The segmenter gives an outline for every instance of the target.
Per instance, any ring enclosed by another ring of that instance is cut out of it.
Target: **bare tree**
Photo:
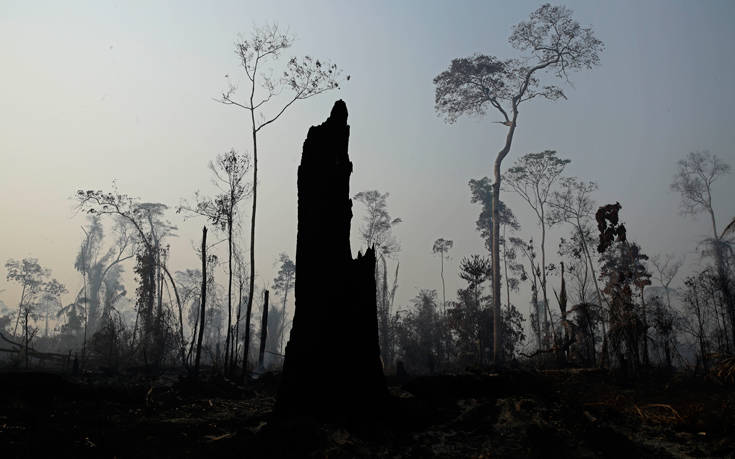
[[[678,170],[671,185],[671,189],[680,193],[681,197],[681,214],[695,215],[704,212],[709,214],[712,226],[713,236],[711,240],[717,272],[718,279],[730,320],[731,332],[735,343],[735,304],[730,286],[726,258],[724,254],[724,230],[722,235],[718,232],[712,200],[712,187],[715,181],[730,172],[730,165],[706,151],[690,152],[688,156],[678,162]]]
[[[229,88],[217,100],[221,103],[244,109],[250,113],[250,131],[252,139],[253,169],[252,207],[250,227],[250,270],[247,315],[252,311],[255,274],[255,235],[258,185],[258,135],[262,129],[279,119],[284,112],[297,101],[306,99],[334,89],[338,89],[341,71],[337,66],[308,56],[301,58],[292,57],[288,61],[280,78],[273,77],[274,65],[279,59],[281,54],[293,44],[294,37],[274,24],[255,29],[249,39],[241,39],[235,45],[235,53],[245,74],[246,95],[244,100],[236,99],[237,86],[228,79]],[[285,97],[277,97],[286,89],[290,94]],[[271,112],[265,109],[275,107]]]
[[[494,56],[478,55],[453,60],[449,69],[439,74],[434,80],[436,86],[435,101],[436,111],[445,115],[447,122],[454,122],[462,115],[485,115],[488,107],[503,118],[498,122],[507,128],[504,145],[495,158],[492,215],[498,216],[502,161],[509,154],[517,125],[519,108],[523,103],[538,97],[554,100],[565,97],[561,88],[553,85],[542,85],[539,78],[542,72],[550,72],[556,77],[568,81],[568,72],[591,68],[599,64],[604,45],[594,34],[591,28],[582,26],[572,18],[572,11],[565,7],[545,4],[532,13],[528,21],[522,21],[513,28],[509,41],[512,46],[523,54],[522,58],[501,60]],[[499,255],[500,251],[499,218],[493,218],[492,264],[494,313],[500,317],[500,274]],[[503,361],[501,327],[496,319],[493,348],[495,360]]]
[[[445,290],[444,267],[444,260],[447,256],[448,251],[452,249],[453,245],[453,240],[446,240],[442,238],[438,238],[434,243],[432,248],[433,254],[439,254],[441,262],[441,273],[443,305],[442,303],[443,313],[446,313],[446,297]]]

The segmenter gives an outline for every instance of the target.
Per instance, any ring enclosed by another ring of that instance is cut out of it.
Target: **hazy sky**
[[[74,292],[83,282],[73,267],[85,220],[74,212],[73,194],[77,188],[110,190],[114,179],[122,192],[174,206],[197,190],[213,193],[207,162],[230,148],[250,151],[247,113],[212,101],[226,87],[225,74],[240,75],[232,46],[239,32],[247,36],[254,26],[272,20],[296,34],[297,42],[286,56],[308,54],[337,63],[352,77],[340,90],[300,103],[275,124],[262,131],[257,251],[258,284],[271,283],[278,252],[295,253],[296,175],[302,143],[309,126],[324,121],[334,100],[344,98],[350,112],[350,154],[354,165],[351,192],[374,189],[390,193],[389,211],[403,220],[395,234],[401,243],[399,305],[406,305],[419,288],[441,288],[438,259],[430,251],[438,236],[456,241],[446,268],[448,298],[463,284],[454,273],[460,257],[485,251],[474,224],[480,208],[469,203],[468,180],[491,174],[491,165],[506,133],[494,117],[465,119],[449,126],[435,115],[433,78],[455,58],[480,52],[505,58],[517,55],[506,41],[512,27],[540,5],[534,2],[323,1],[113,2],[0,1],[0,216],[0,259],[35,257]],[[630,240],[639,241],[647,254],[671,252],[698,263],[697,242],[711,233],[707,219],[678,216],[679,197],[668,190],[678,160],[695,149],[708,149],[735,166],[734,89],[735,2],[729,1],[568,2],[582,25],[591,25],[606,47],[600,68],[572,75],[567,102],[534,101],[521,107],[515,142],[504,167],[524,153],[552,149],[572,161],[566,172],[599,183],[598,204],[620,201]],[[202,219],[184,221],[172,212],[169,219],[179,227],[179,237],[172,240],[171,268],[194,268],[199,264],[191,246],[198,244]],[[733,176],[719,181],[714,196],[720,227],[735,214]],[[518,198],[507,193],[502,196],[520,219],[524,238],[537,233],[534,219]],[[5,282],[5,269],[0,267],[0,301],[17,306],[19,291]],[[549,252],[555,254],[559,236],[569,231],[562,226],[549,236]],[[521,310],[527,311],[527,293],[515,298]]]

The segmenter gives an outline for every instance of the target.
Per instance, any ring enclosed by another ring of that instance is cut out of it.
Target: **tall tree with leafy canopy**
[[[591,68],[599,64],[604,45],[595,35],[590,27],[582,27],[572,16],[572,11],[565,7],[545,4],[530,14],[529,21],[523,21],[514,26],[509,39],[511,46],[521,52],[520,58],[502,59],[492,56],[476,54],[469,57],[453,59],[449,68],[435,77],[435,108],[448,122],[453,123],[462,115],[485,115],[488,109],[497,112],[506,131],[505,141],[496,156],[493,169],[494,173],[492,215],[497,216],[500,210],[499,203],[502,161],[510,152],[517,124],[519,109],[522,104],[539,97],[554,100],[566,97],[559,86],[541,84],[541,75],[546,74],[568,82],[568,72]],[[500,317],[500,271],[499,256],[500,250],[499,219],[494,217],[492,247],[493,261],[493,307],[496,315]],[[503,360],[499,321],[495,321],[494,357],[497,362]]]
[[[294,103],[340,87],[341,71],[336,65],[308,56],[301,58],[291,57],[281,71],[273,72],[282,53],[292,46],[295,38],[286,31],[282,31],[276,24],[255,28],[249,39],[239,39],[235,45],[235,53],[246,77],[244,100],[234,97],[239,87],[228,78],[228,88],[217,101],[223,104],[246,110],[250,116],[250,132],[252,140],[253,173],[252,202],[250,229],[250,269],[247,311],[252,311],[255,275],[255,245],[258,178],[258,135],[264,128],[278,120]]]

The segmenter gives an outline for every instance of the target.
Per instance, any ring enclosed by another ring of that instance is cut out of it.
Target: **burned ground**
[[[650,377],[631,384],[604,370],[559,370],[540,372],[510,370],[501,372],[419,377],[390,383],[391,402],[382,419],[361,425],[343,426],[323,424],[306,415],[274,421],[271,417],[279,376],[269,374],[244,386],[217,376],[194,383],[172,372],[151,378],[132,373],[124,375],[87,374],[77,377],[43,373],[5,373],[0,376],[0,441],[4,457],[36,457],[46,453],[68,457],[284,457],[641,457],[732,456],[735,452],[735,395],[730,387],[688,377]]]

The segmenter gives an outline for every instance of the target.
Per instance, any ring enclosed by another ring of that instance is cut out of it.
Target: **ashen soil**
[[[305,416],[277,423],[269,422],[279,377],[271,374],[242,386],[220,377],[206,377],[197,384],[172,373],[150,378],[134,374],[107,375],[91,373],[78,377],[36,372],[0,372],[0,455],[4,457],[339,457],[459,457],[624,457],[735,457],[735,389],[712,382],[676,376],[624,383],[602,370],[562,370],[539,372],[510,370],[497,373],[475,373],[421,377],[399,381],[389,379],[392,400],[389,414],[376,425],[348,429],[334,425],[325,425]]]

